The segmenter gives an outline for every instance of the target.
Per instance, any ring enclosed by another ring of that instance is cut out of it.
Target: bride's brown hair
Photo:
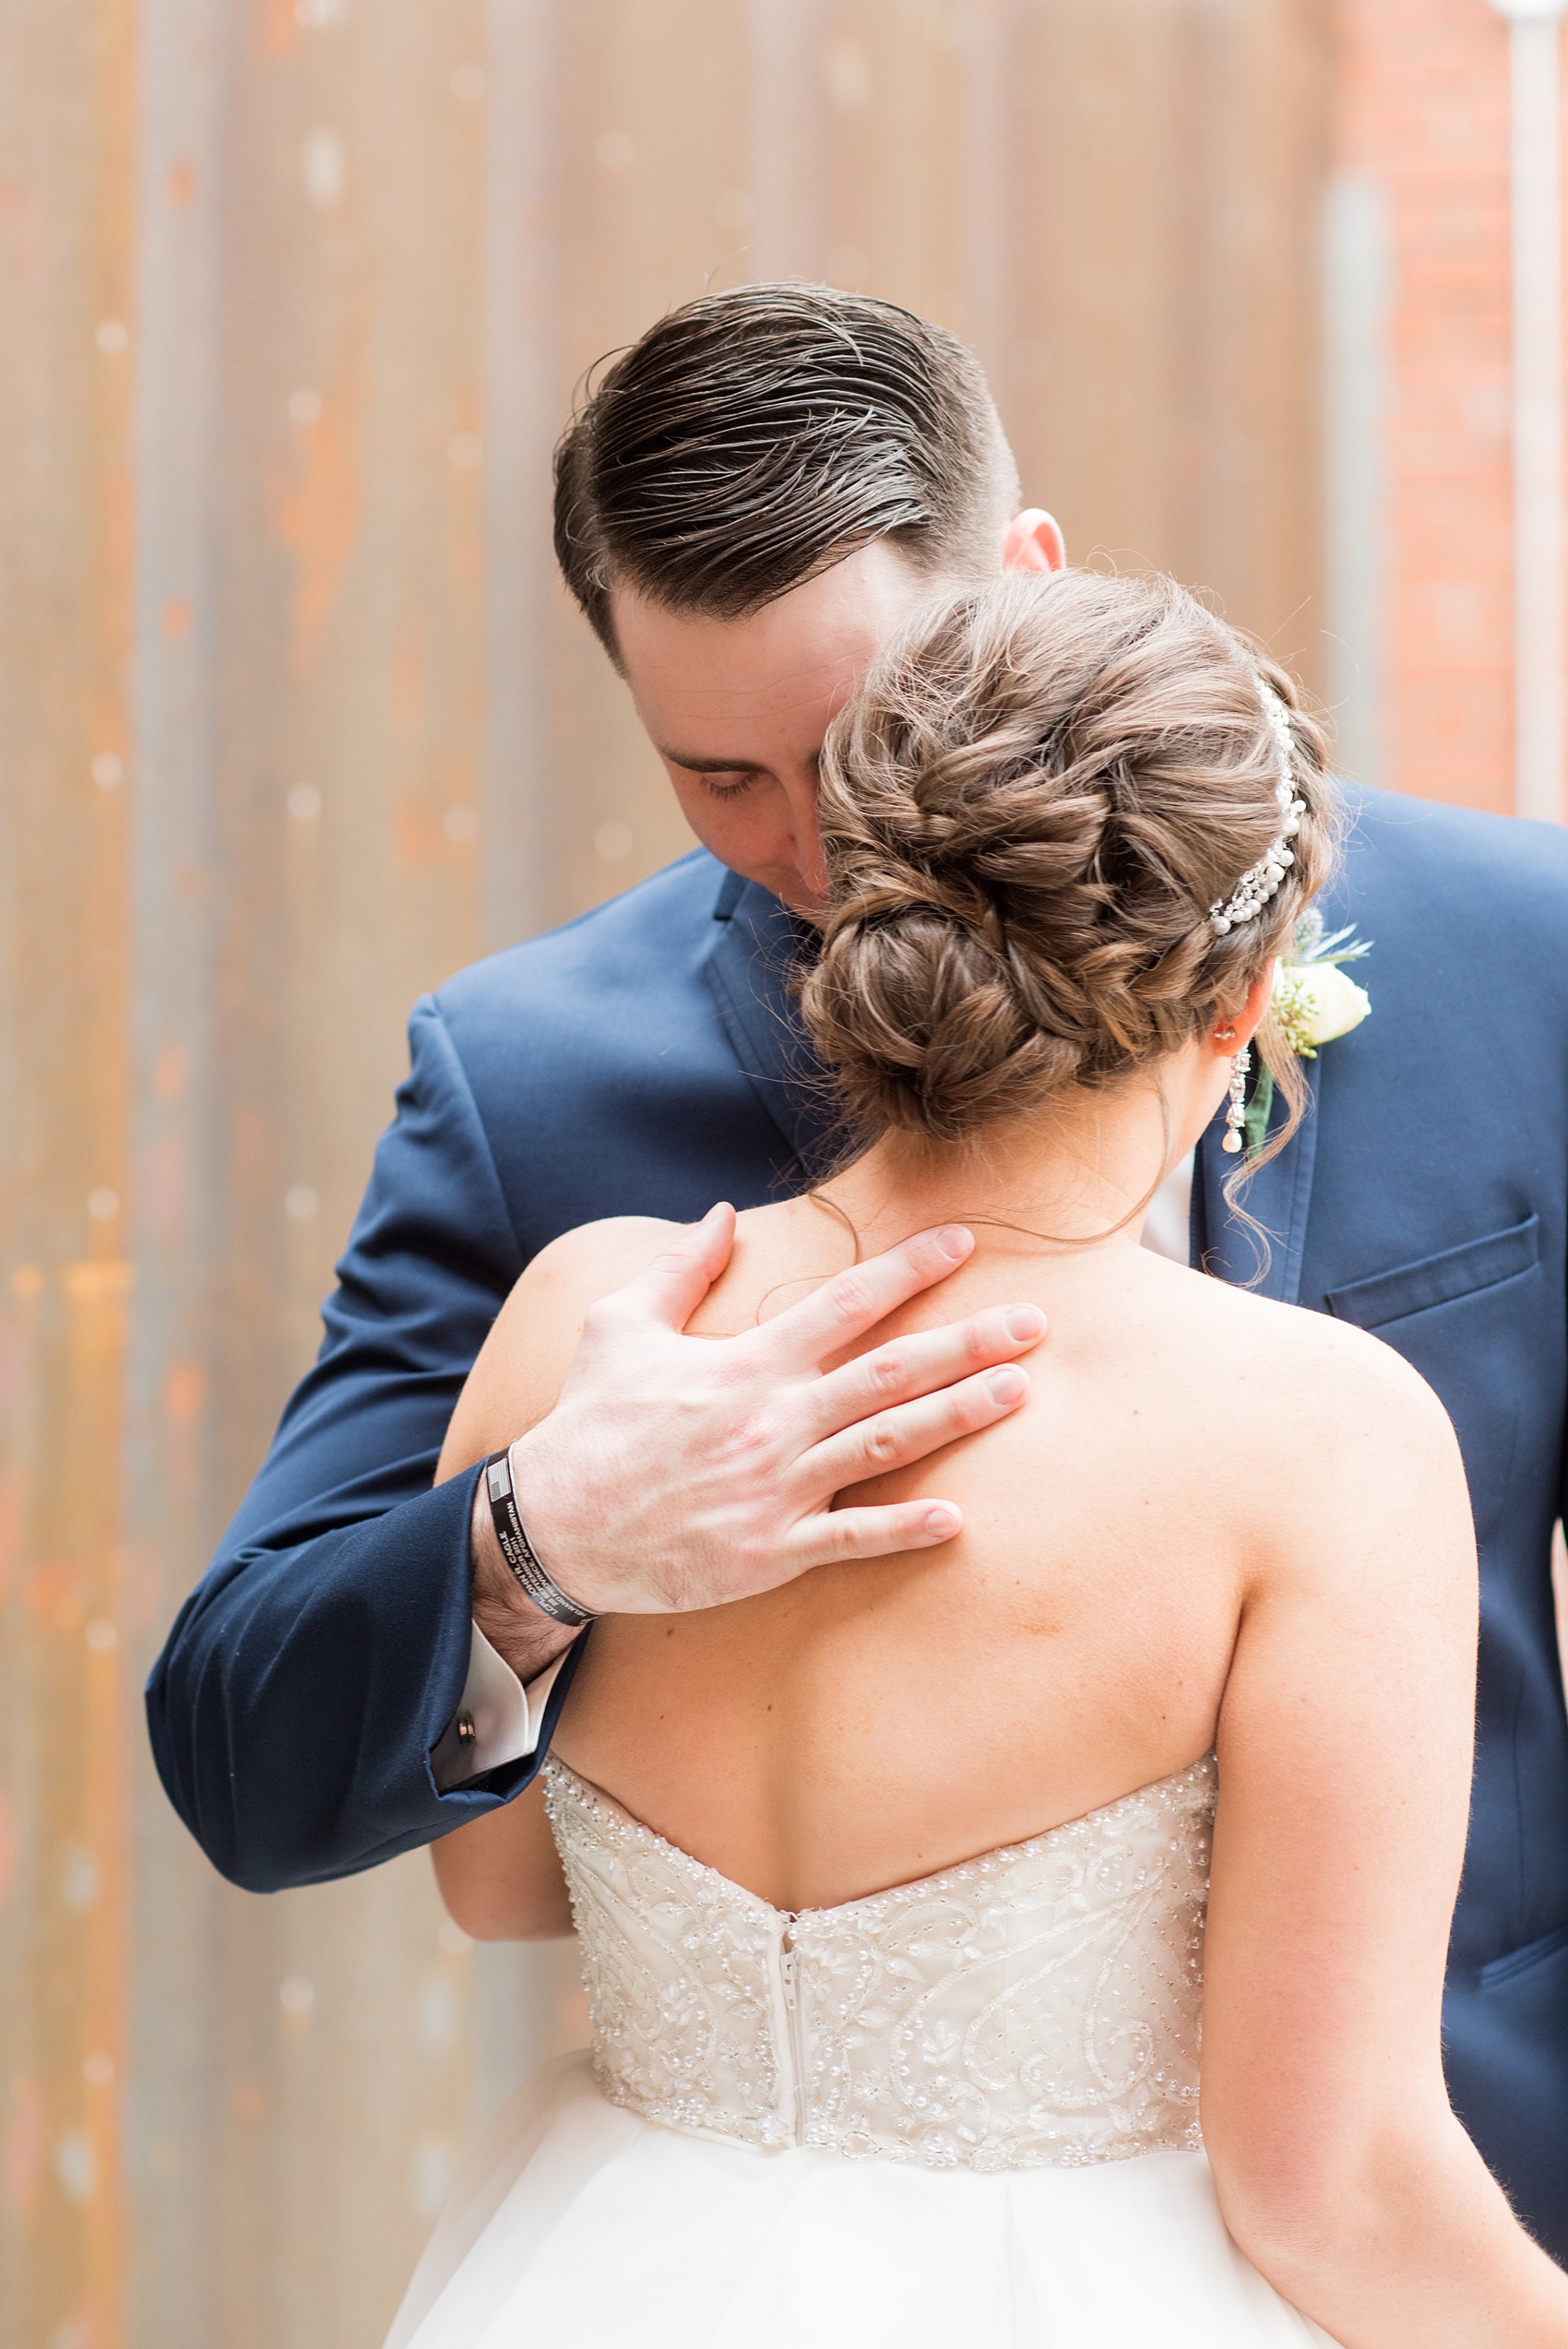
[[[801,1007],[813,1041],[862,1134],[895,1129],[948,1144],[1072,1088],[1112,1086],[1234,1013],[1328,875],[1334,819],[1324,739],[1289,675],[1170,580],[1075,573],[1010,575],[921,614],[885,648],[829,732],[822,758],[822,829],[831,890],[819,958],[802,982]],[[1256,918],[1218,933],[1210,916],[1280,835],[1280,754],[1258,688],[1262,680],[1288,710],[1295,796],[1305,803],[1285,881]],[[1297,1061],[1265,1022],[1258,1043],[1291,1112],[1268,1154],[1293,1130],[1305,1094]]]

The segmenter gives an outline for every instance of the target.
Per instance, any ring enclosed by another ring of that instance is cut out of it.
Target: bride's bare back
[[[817,1570],[784,1588],[728,1608],[670,1617],[613,1617],[596,1626],[556,1738],[557,1751],[670,1839],[784,1908],[833,1904],[1057,1824],[1186,1765],[1215,1743],[1242,1614],[1315,1557],[1363,1548],[1391,1479],[1430,1587],[1420,1610],[1432,1623],[1439,1583],[1464,1607],[1464,1499],[1451,1437],[1428,1393],[1396,1358],[1354,1331],[1229,1290],[1124,1243],[1065,1251],[978,1225],[977,1254],[948,1284],[878,1332],[874,1342],[997,1302],[1032,1297],[1049,1316],[1050,1340],[1030,1360],[1030,1400],[1004,1423],[853,1499],[937,1490],[964,1510],[965,1532],[943,1550]],[[444,1465],[454,1467],[507,1439],[552,1403],[588,1306],[657,1254],[670,1228],[631,1220],[590,1228],[557,1244],[518,1285],[456,1414]],[[845,1225],[812,1200],[743,1216],[734,1263],[690,1326],[715,1336],[747,1326],[851,1260]],[[926,1205],[855,1169],[834,1192],[869,1208],[873,1245]],[[1444,1625],[1462,1684],[1466,1643]],[[1331,1570],[1319,1604],[1336,1606]]]

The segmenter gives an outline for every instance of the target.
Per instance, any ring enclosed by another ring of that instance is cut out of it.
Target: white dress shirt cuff
[[[571,1646],[525,1687],[475,1623],[470,1626],[470,1661],[457,1713],[432,1753],[432,1766],[437,1791],[446,1792],[502,1764],[531,1755],[538,1750],[548,1699]]]

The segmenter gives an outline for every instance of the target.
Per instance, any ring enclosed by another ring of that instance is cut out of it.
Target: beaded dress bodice
[[[592,2015],[596,2075],[610,2100],[666,2126],[766,2148],[803,2145],[836,2153],[986,2171],[1113,2162],[1159,2149],[1196,2147],[1203,1925],[1217,1776],[1213,1756],[1085,1817],[919,1880],[828,1909],[783,1912],[676,1848],[554,1759],[546,1765],[546,1802],[577,1919]]]

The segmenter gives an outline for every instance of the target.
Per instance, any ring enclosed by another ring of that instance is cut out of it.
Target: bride
[[[580,1933],[596,2044],[536,2077],[505,2108],[425,2252],[387,2349],[781,2349],[1221,2348],[1331,2341],[1359,2349],[1568,2349],[1568,2279],[1525,2235],[1447,2105],[1440,2062],[1440,1991],[1467,1816],[1477,1596],[1467,1501],[1455,1441],[1433,1395],[1396,1354],[1355,1329],[1198,1277],[1136,1245],[1149,1197],[1229,1096],[1235,1122],[1253,1033],[1288,1097],[1301,1081],[1265,1022],[1274,957],[1328,872],[1333,813],[1321,740],[1287,679],[1172,584],[1016,575],[917,620],[833,728],[822,773],[831,901],[801,1010],[854,1141],[818,1191],[742,1216],[735,1258],[692,1326],[714,1335],[750,1325],[918,1228],[962,1218],[980,1244],[938,1298],[920,1298],[878,1335],[1029,1297],[1050,1316],[1026,1407],[944,1456],[966,1530],[950,1548],[837,1569],[707,1613],[606,1618],[593,1629],[540,1784],[434,1847],[440,1888],[457,1923],[488,1939]],[[529,1268],[473,1370],[442,1456],[452,1475],[551,1407],[588,1308],[657,1256],[671,1228],[632,1218],[570,1233]],[[922,1467],[861,1491],[896,1499]]]

